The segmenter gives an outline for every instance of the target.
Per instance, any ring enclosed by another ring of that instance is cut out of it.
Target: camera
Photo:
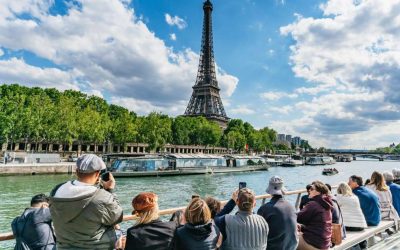
[[[100,172],[101,180],[106,182],[109,181],[110,177],[110,171],[109,173],[106,169],[104,170],[103,170]]]
[[[247,184],[246,182],[239,182],[239,190],[245,188],[246,188]]]

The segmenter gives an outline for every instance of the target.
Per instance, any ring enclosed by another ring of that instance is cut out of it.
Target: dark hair
[[[39,204],[43,202],[47,202],[49,201],[48,197],[44,194],[38,194],[34,196],[33,196],[31,200],[31,206],[34,206]]]
[[[184,216],[184,212],[181,210],[177,210],[179,211],[174,212],[171,218],[170,217],[170,221],[171,221],[175,222],[177,226],[180,226],[183,218]]]
[[[355,182],[360,186],[364,185],[363,184],[363,180],[361,176],[353,175],[349,178],[354,182]]]
[[[370,184],[371,180],[370,179],[366,179],[364,185],[366,185]]]
[[[315,181],[311,184],[313,185],[315,190],[318,192],[322,194],[329,194],[329,190],[327,186],[323,183],[320,181]]]
[[[312,185],[311,184],[307,184],[306,189],[308,191],[311,189]]]
[[[205,201],[207,204],[210,210],[211,214],[211,218],[213,218],[220,212],[221,208],[221,202],[216,199],[212,197],[206,197]]]
[[[332,188],[330,184],[326,183],[325,184],[329,190],[330,191],[332,191]]]

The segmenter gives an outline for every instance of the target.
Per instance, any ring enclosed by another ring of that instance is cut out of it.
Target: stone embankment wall
[[[74,173],[76,165],[73,161],[70,163],[60,163],[38,164],[0,164],[0,176],[11,175],[24,175],[47,174],[70,174]]]

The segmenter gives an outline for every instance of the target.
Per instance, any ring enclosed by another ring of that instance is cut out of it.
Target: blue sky
[[[297,135],[309,140],[312,145],[336,148],[373,148],[399,142],[400,66],[400,31],[400,0],[385,1],[373,0],[214,0],[213,23],[214,51],[218,68],[217,76],[228,117],[242,119],[251,123],[257,128],[269,126],[281,133]],[[166,0],[76,0],[72,1],[50,0],[5,0],[0,7],[0,82],[10,84],[15,82],[28,86],[55,87],[61,90],[74,89],[103,97],[112,103],[124,106],[140,114],[158,111],[174,116],[183,114],[190,97],[197,70],[203,18],[202,1]]]

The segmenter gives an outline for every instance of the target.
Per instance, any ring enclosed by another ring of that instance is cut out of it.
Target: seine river
[[[341,181],[347,181],[349,176],[353,174],[361,175],[364,178],[370,178],[372,172],[376,170],[381,172],[395,168],[400,168],[400,162],[392,162],[388,161],[382,162],[372,160],[370,161],[354,161],[350,163],[337,163],[333,166],[339,170],[339,174],[332,176],[323,176],[321,173],[323,166],[303,166],[294,168],[272,167],[267,171],[243,173],[188,176],[162,177],[130,178],[117,179],[117,184],[116,193],[124,209],[125,214],[131,214],[131,201],[134,196],[140,192],[145,191],[151,191],[159,194],[159,201],[161,209],[187,205],[190,199],[192,194],[198,194],[202,196],[213,196],[224,200],[229,198],[232,191],[238,187],[238,183],[242,181],[247,182],[247,186],[252,189],[258,194],[264,194],[269,178],[275,175],[282,177],[288,190],[292,190],[304,188],[304,186],[314,180],[319,180],[334,185],[338,184]],[[30,199],[34,194],[43,193],[49,194],[50,190],[57,184],[73,178],[73,176],[65,175],[37,175],[33,176],[20,176],[0,177],[0,233],[11,232],[10,223],[13,218],[21,214],[24,208],[29,206]],[[12,249],[13,241],[7,241],[5,242],[0,242],[0,249]],[[133,222],[126,222],[122,225],[125,228],[129,227]],[[294,203],[296,196],[289,196],[288,199]]]

